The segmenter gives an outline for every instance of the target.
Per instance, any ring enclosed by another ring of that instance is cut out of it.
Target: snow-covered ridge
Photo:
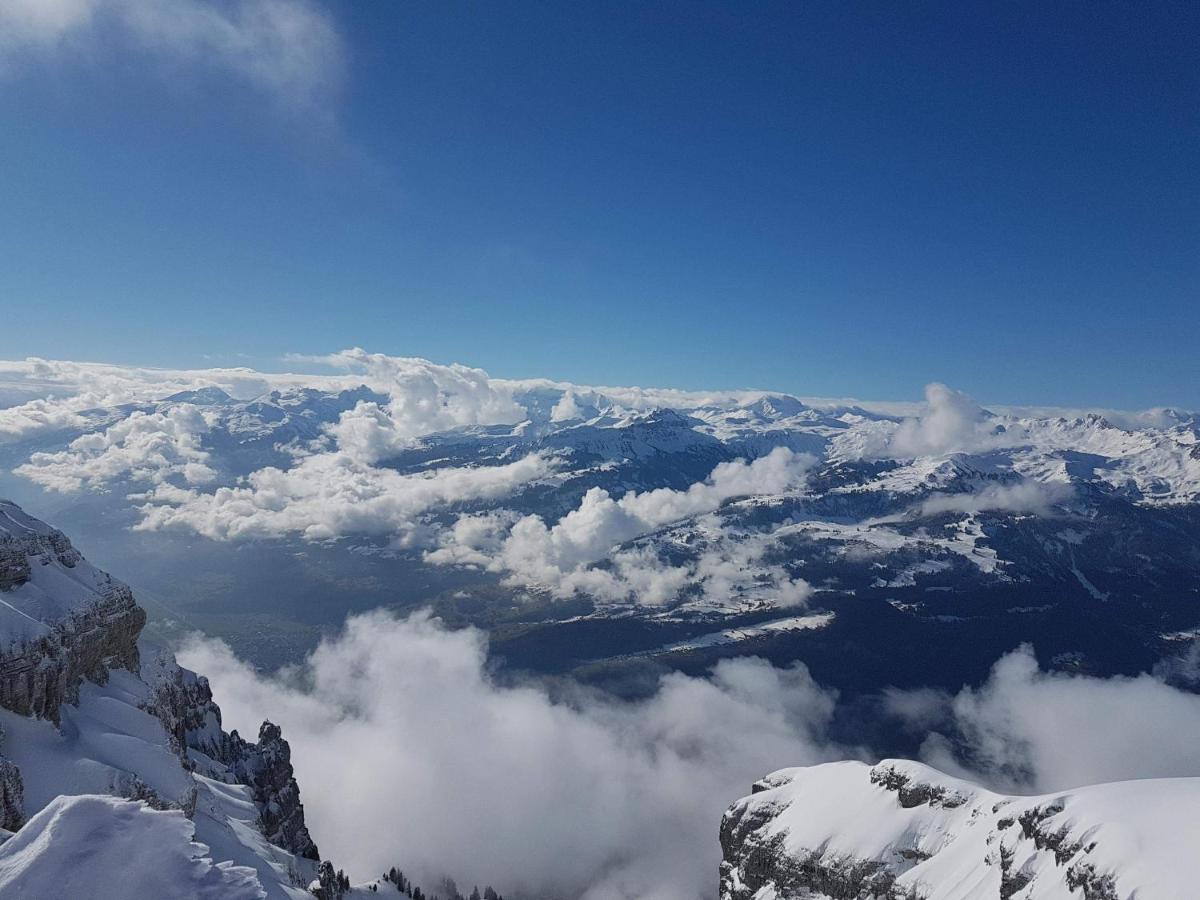
[[[110,666],[137,670],[139,659],[137,640],[146,618],[127,586],[89,564],[62,533],[29,516],[12,503],[0,500],[0,707],[57,721],[59,708],[65,702],[73,702],[82,678],[104,679]]]
[[[721,900],[784,900],[788,898],[869,897],[891,900],[1127,900],[1189,900],[1200,885],[1200,819],[1200,778],[1149,779],[1088,786],[1040,796],[999,795],[916,762],[889,760],[874,766],[852,761],[781,770],[756,783],[753,794],[733,804],[722,822]]]
[[[29,897],[73,896],[304,897],[316,871],[317,849],[307,831],[287,745],[276,726],[264,722],[257,743],[226,732],[206,681],[162,654],[143,665],[137,644],[145,617],[128,587],[89,564],[62,533],[0,500],[0,635],[0,838],[15,832],[0,848],[0,896]]]

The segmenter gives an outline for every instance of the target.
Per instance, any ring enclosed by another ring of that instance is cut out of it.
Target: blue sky
[[[494,375],[690,387],[770,387],[807,394],[916,399],[924,382],[941,379],[987,402],[1200,407],[1200,5],[1179,3],[655,3],[308,3],[166,0],[151,14],[136,0],[47,0],[36,12],[0,10],[0,353],[176,366],[243,364],[277,370],[285,353],[321,353],[349,346],[483,366]]]

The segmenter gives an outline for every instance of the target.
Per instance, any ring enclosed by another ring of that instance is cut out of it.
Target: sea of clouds
[[[473,426],[517,425],[530,414],[517,399],[533,387],[558,393],[551,422],[594,413],[599,402],[636,412],[667,404],[686,410],[706,406],[733,408],[762,396],[761,392],[690,392],[633,388],[590,388],[545,381],[512,381],[493,378],[480,369],[350,349],[325,356],[292,358],[293,363],[323,369],[322,374],[273,374],[244,369],[168,370],[36,359],[0,363],[0,443],[35,448],[12,471],[47,491],[108,493],[136,511],[139,530],[183,530],[219,541],[294,537],[315,542],[367,535],[419,553],[429,565],[478,567],[501,575],[507,584],[564,599],[583,592],[602,601],[661,605],[688,589],[694,597],[718,599],[753,587],[755,576],[765,580],[779,605],[800,605],[811,593],[810,585],[765,560],[773,541],[760,531],[730,532],[714,513],[731,498],[802,491],[815,458],[782,446],[756,459],[719,463],[707,477],[682,490],[663,488],[614,496],[599,487],[586,492],[575,508],[553,521],[505,508],[505,498],[560,476],[561,460],[550,452],[533,453],[492,466],[440,466],[404,475],[385,463],[433,432]],[[215,387],[240,400],[305,388],[331,395],[365,387],[372,395],[322,422],[318,439],[277,447],[287,460],[229,478],[209,440],[222,421],[214,407],[186,400],[160,405],[169,396]],[[1022,426],[983,410],[966,395],[933,383],[913,414],[864,423],[853,447],[836,452],[867,459],[980,452],[1029,440]],[[1064,485],[1026,479],[924,500],[923,514],[984,511],[1041,512],[1070,498]],[[688,519],[705,539],[703,550],[691,562],[668,562],[636,539]],[[487,502],[487,512],[457,514],[431,527],[428,516],[474,502]]]
[[[839,698],[815,682],[801,663],[782,670],[753,657],[722,661],[707,679],[667,674],[649,700],[624,702],[576,689],[553,697],[543,685],[502,683],[488,670],[485,635],[475,629],[449,630],[423,612],[404,618],[376,612],[349,619],[342,634],[323,643],[301,666],[266,675],[236,659],[224,643],[196,636],[178,654],[182,664],[207,674],[229,725],[251,734],[265,717],[281,725],[290,743],[310,827],[323,851],[359,878],[372,877],[395,864],[430,881],[447,874],[463,885],[491,883],[507,895],[558,898],[688,900],[715,896],[719,823],[723,810],[770,770],[850,757],[874,760],[871,748],[841,745],[827,734]],[[890,691],[883,708],[899,725],[924,734],[922,758],[939,768],[1005,791],[1048,792],[1096,782],[1156,776],[1200,775],[1200,698],[1151,677],[1101,679],[1040,671],[1031,649],[1021,646],[999,661],[985,685],[956,694]]]

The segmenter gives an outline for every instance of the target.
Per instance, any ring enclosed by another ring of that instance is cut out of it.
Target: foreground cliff
[[[855,761],[778,771],[755,785],[753,794],[732,805],[721,823],[721,900],[773,900],[835,898],[890,900],[1184,900],[1200,896],[1200,778],[1142,780],[1090,786],[1042,796],[1008,796],[994,793],[912,761],[885,761],[873,767]]]
[[[145,617],[128,587],[88,563],[61,532],[0,500],[0,839],[0,895],[36,898],[57,896],[312,897],[307,887],[319,876],[317,847],[308,832],[287,744],[276,725],[264,723],[255,743],[222,731],[220,714],[205,679],[179,667],[167,653],[143,661],[138,644]]]

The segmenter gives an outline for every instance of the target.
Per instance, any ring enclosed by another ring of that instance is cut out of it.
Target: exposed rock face
[[[721,824],[720,897],[725,900],[788,900],[811,897],[898,900],[1111,900],[1129,897],[1193,897],[1200,875],[1200,858],[1188,850],[1200,843],[1200,826],[1193,811],[1200,800],[1200,778],[1152,779],[1084,787],[1053,795],[1025,797],[999,795],[913,762],[888,761],[874,767],[853,761],[779,771],[755,785],[753,794],[730,807]]]
[[[75,702],[80,683],[86,678],[103,684],[110,668],[126,668],[136,671],[138,666],[137,639],[145,623],[145,612],[135,605],[128,589],[121,584],[108,596],[88,610],[54,626],[51,634],[20,646],[17,651],[0,654],[0,705],[17,713],[58,721],[61,704]]]
[[[22,715],[48,719],[59,725],[62,706],[78,704],[80,684],[86,679],[105,685],[111,669],[126,669],[139,675],[147,694],[140,707],[162,722],[170,746],[186,771],[194,772],[205,757],[220,764],[221,771],[204,773],[250,787],[258,807],[260,829],[269,842],[308,859],[318,860],[317,848],[308,833],[290,758],[290,748],[275,724],[263,723],[257,743],[247,742],[235,732],[226,735],[207,680],[178,666],[169,654],[160,655],[141,669],[137,641],[147,617],[127,587],[89,564],[64,535],[7,502],[0,501],[0,664],[0,706]],[[0,755],[0,827],[11,829],[20,826],[23,814],[21,774],[18,767]],[[177,807],[191,815],[196,803],[195,789],[179,801],[166,801],[132,772],[110,785],[111,792],[160,808]]]
[[[6,758],[0,755],[0,827],[13,832],[24,823],[24,787],[19,768]]]
[[[172,747],[187,769],[194,769],[194,763],[187,751],[192,748],[214,759],[223,760],[229,736],[223,733],[221,726],[221,711],[214,701],[207,679],[179,666],[170,654],[162,653],[143,666],[142,676],[152,688],[149,702],[143,707],[162,722],[171,740]]]
[[[227,734],[222,730],[221,711],[214,701],[207,679],[177,665],[171,657],[163,655],[148,665],[147,679],[154,689],[146,708],[163,722],[177,752],[189,769],[196,766],[188,751],[197,751],[227,767],[237,782],[251,787],[259,809],[260,829],[270,842],[307,859],[319,860],[318,850],[307,829],[298,787],[290,760],[290,746],[283,738],[279,727],[269,722],[262,723],[257,743],[249,743],[235,731]]]
[[[0,600],[4,601],[4,621],[0,622],[0,706],[21,714],[58,721],[61,704],[76,702],[79,685],[85,677],[103,684],[111,667],[138,670],[137,641],[147,616],[136,604],[129,588],[89,565],[63,534],[26,515],[12,504],[0,501]]]
[[[258,743],[251,744],[242,739],[236,730],[230,734],[222,759],[236,775],[238,781],[251,787],[259,807],[261,831],[270,842],[304,858],[319,860],[318,850],[306,827],[303,808],[290,759],[290,746],[282,737],[280,727],[265,721],[260,728]]]

